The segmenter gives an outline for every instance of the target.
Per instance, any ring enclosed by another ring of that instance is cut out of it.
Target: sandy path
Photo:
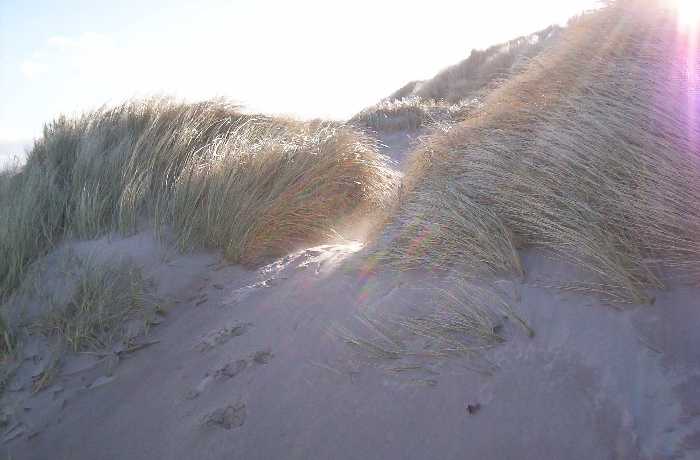
[[[159,342],[124,358],[108,379],[102,364],[59,378],[54,386],[29,399],[16,398],[30,431],[2,445],[12,459],[193,459],[243,458],[348,459],[633,459],[700,458],[700,303],[700,290],[681,286],[657,294],[656,304],[619,312],[590,297],[537,287],[533,280],[568,270],[532,252],[526,256],[527,282],[511,284],[515,307],[537,332],[531,339],[510,323],[503,330],[508,341],[485,355],[499,368],[491,374],[469,370],[475,363],[471,359],[419,360],[420,370],[390,371],[406,363],[373,363],[352,352],[329,330],[334,323],[350,324],[357,312],[398,311],[428,302],[430,289],[415,289],[429,274],[362,270],[360,246],[331,245],[303,251],[256,271],[218,265],[215,253],[175,256],[164,264],[162,249],[145,233],[131,238],[80,243],[83,251],[97,251],[104,257],[129,253],[155,277],[162,295],[172,298],[174,306],[163,324],[153,329],[147,338]],[[401,162],[400,141],[389,146],[391,157]],[[84,358],[67,367],[74,370],[86,365]],[[479,404],[479,410],[470,415],[466,406]]]
[[[378,136],[380,142],[382,146],[381,152],[395,162],[398,170],[404,170],[405,162],[411,149],[412,144],[416,142],[421,135],[425,134],[425,130],[420,130],[418,131],[407,132],[401,131],[390,133],[386,133]]]

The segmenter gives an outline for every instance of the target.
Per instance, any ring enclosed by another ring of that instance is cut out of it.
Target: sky
[[[563,23],[570,17],[596,5],[596,0],[504,0],[464,1],[424,0],[420,2],[365,0],[341,1],[201,0],[196,2],[176,0],[115,0],[109,1],[59,0],[0,0],[0,156],[15,151],[40,134],[43,124],[61,113],[69,114],[148,95],[170,95],[187,101],[223,96],[256,111],[307,118],[318,117],[344,119],[384,97],[411,80],[430,78],[438,71],[467,57],[471,49],[480,49],[541,29],[553,23]]]

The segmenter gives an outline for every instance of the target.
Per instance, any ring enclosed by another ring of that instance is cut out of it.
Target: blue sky
[[[43,123],[62,113],[74,113],[128,98],[154,94],[167,94],[190,100],[221,96],[247,104],[251,109],[298,116],[344,118],[373,103],[410,80],[430,77],[442,68],[466,57],[472,48],[481,48],[560,22],[597,2],[593,0],[521,0],[388,2],[357,0],[352,2],[312,1],[200,1],[196,2],[149,0],[97,1],[67,0],[62,1],[0,0],[0,144],[19,145],[40,134]]]

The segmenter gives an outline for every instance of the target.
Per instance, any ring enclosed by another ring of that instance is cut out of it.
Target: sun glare
[[[694,31],[700,29],[700,0],[672,0],[678,16],[679,25],[684,29]]]

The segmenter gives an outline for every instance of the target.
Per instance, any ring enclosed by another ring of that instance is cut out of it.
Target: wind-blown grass
[[[45,127],[43,137],[36,142],[23,168],[0,175],[0,294],[7,294],[19,283],[28,265],[66,236],[88,239],[113,230],[128,234],[149,223],[160,229],[168,225],[182,247],[202,245],[223,250],[232,261],[250,262],[296,249],[301,243],[317,243],[333,236],[336,222],[353,213],[368,213],[382,207],[393,182],[371,139],[354,129],[338,123],[302,122],[241,113],[237,107],[218,100],[186,105],[165,99],[150,99],[97,110],[72,119],[61,117]]]
[[[678,32],[675,17],[654,1],[623,1],[576,20],[561,35],[556,46],[535,59],[526,70],[489,95],[481,111],[445,133],[439,131],[414,153],[399,214],[389,233],[398,234],[385,257],[402,266],[463,266],[467,272],[522,273],[515,247],[539,247],[569,261],[593,275],[593,280],[578,285],[581,290],[597,293],[613,301],[643,303],[651,300],[646,289],[663,287],[666,276],[680,276],[697,282],[700,277],[700,132],[698,117],[697,81],[689,77],[700,65],[700,56]]]
[[[461,276],[447,278],[444,287],[425,285],[431,292],[431,305],[412,305],[413,313],[404,313],[390,316],[358,315],[356,319],[359,327],[336,326],[334,330],[338,337],[365,357],[379,361],[418,358],[437,358],[474,356],[505,341],[504,328],[505,324],[512,321],[514,326],[520,327],[531,338],[535,333],[517,314],[506,299],[506,295],[494,286],[466,280]]]

